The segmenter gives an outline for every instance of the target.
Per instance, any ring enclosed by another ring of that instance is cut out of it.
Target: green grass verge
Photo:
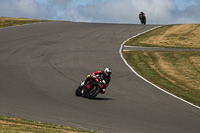
[[[156,47],[175,48],[181,48],[196,49],[200,48],[200,46],[198,45],[200,42],[199,38],[198,37],[200,34],[199,32],[200,28],[200,24],[187,24],[183,25],[169,25],[163,26],[153,30],[131,39],[128,41],[127,41],[125,45],[133,46],[152,47]]]
[[[163,26],[155,29],[151,31],[149,31],[141,35],[131,39],[124,44],[126,45],[131,46],[135,46],[150,47],[159,47],[151,44],[139,43],[142,41],[146,40],[152,36],[161,34],[170,28],[174,26],[175,25],[165,25],[167,26]],[[168,48],[170,47],[164,46],[162,46]]]
[[[196,105],[200,106],[200,63],[199,65],[200,59],[200,52],[166,52],[144,51],[135,51],[133,52],[124,52],[124,56],[131,66],[146,79],[171,93],[176,95]],[[199,29],[200,25],[198,24],[191,25],[166,25],[145,33],[141,35],[131,39],[124,44],[127,45],[133,46],[154,47],[177,48],[199,48],[199,45],[195,45],[199,43],[198,34],[199,36]],[[150,44],[141,43],[143,42],[147,42]],[[162,65],[160,64],[162,60]]]
[[[0,17],[0,28],[4,27],[15,26],[20,25],[33,23],[42,22],[47,22],[50,20],[42,20],[32,19],[18,18],[14,18],[4,17]]]
[[[76,129],[68,127],[64,127],[64,126],[50,124],[44,123],[37,121],[32,121],[23,119],[9,118],[11,117],[0,116],[0,133],[11,133],[18,132],[41,133],[75,133],[97,133],[97,132],[86,130]]]
[[[124,56],[125,58],[128,62],[138,73],[151,82],[166,90],[171,93],[188,101],[196,105],[200,106],[200,90],[194,87],[198,88],[200,83],[199,78],[200,80],[200,68],[188,59],[190,58],[188,57],[196,57],[200,58],[200,52],[163,52],[145,51],[147,52],[141,51],[136,51],[132,52],[124,52]],[[176,72],[181,75],[174,76],[170,76],[169,71],[165,71],[161,65],[159,64],[160,62],[160,58],[164,58],[161,60],[164,60],[166,64],[170,64],[170,67],[176,68]],[[192,79],[188,81],[179,78],[185,75],[187,80],[188,79]]]

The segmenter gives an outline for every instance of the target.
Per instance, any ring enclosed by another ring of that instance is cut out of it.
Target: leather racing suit
[[[101,87],[102,88],[102,92],[99,93],[103,93],[101,94],[105,93],[105,90],[108,86],[111,79],[110,75],[107,75],[103,72],[105,71],[96,71],[98,72],[93,72],[93,74],[92,75],[88,75],[83,83],[83,84],[87,83],[88,78],[91,76],[93,76],[99,79],[101,84],[100,88]]]

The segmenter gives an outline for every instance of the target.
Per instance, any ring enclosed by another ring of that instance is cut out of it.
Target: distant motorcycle
[[[90,76],[86,82],[81,88],[81,86],[82,80],[78,88],[76,89],[75,94],[77,96],[83,96],[87,98],[92,99],[96,97],[99,93],[101,93],[102,90],[101,85],[100,79],[95,77],[96,76]]]
[[[139,15],[139,18],[141,22],[141,24],[146,24],[146,17],[144,13],[142,11]]]

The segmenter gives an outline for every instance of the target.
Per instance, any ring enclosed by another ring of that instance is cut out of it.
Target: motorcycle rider
[[[144,12],[140,12],[139,14],[139,18],[141,22],[141,24],[146,24],[146,16]]]
[[[81,88],[82,87],[87,83],[88,78],[92,77],[91,76],[95,78],[98,78],[100,80],[101,86],[100,86],[102,90],[100,93],[104,94],[106,90],[107,86],[108,86],[111,79],[110,74],[111,76],[112,70],[110,68],[106,68],[102,71],[93,72],[93,74],[92,75],[88,75],[85,80],[85,82],[84,80],[81,84]],[[82,89],[82,95],[84,93]]]

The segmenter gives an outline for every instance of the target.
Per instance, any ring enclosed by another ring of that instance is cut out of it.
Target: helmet
[[[110,68],[105,68],[104,72],[107,76],[111,75],[112,71]]]

